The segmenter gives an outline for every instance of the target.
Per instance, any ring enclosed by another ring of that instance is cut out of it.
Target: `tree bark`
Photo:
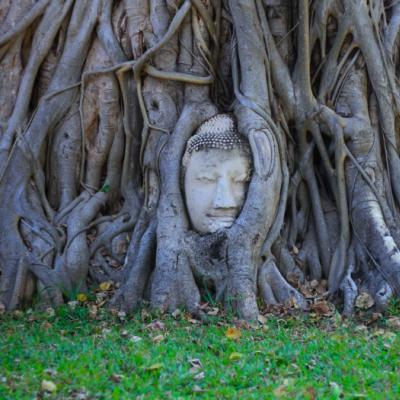
[[[306,310],[310,302],[301,295],[308,280],[327,280],[330,300],[342,300],[344,314],[352,314],[357,295],[364,290],[373,297],[377,311],[385,308],[392,297],[400,295],[400,166],[398,136],[400,103],[398,79],[400,8],[396,2],[357,0],[289,1],[285,0],[183,0],[81,1],[65,0],[0,0],[0,301],[10,310],[30,304],[35,298],[58,305],[106,279],[120,283],[109,305],[131,312],[147,300],[154,309],[172,312],[181,306],[200,318],[203,292],[209,292],[244,319],[253,320],[259,315],[258,296],[266,305],[291,304]],[[192,228],[183,195],[182,158],[188,140],[202,123],[216,114],[233,113],[239,131],[250,143],[253,170],[245,202],[232,227],[202,236]]]

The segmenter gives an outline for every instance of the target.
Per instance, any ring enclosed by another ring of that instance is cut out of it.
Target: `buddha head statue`
[[[251,153],[247,139],[237,131],[233,117],[229,114],[218,114],[202,124],[188,141],[183,159],[183,175],[185,200],[192,228],[201,234],[212,233],[224,228],[229,228],[237,217],[244,203],[251,173]]]

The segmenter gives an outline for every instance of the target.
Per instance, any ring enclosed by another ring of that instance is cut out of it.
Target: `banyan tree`
[[[107,280],[118,284],[109,306],[130,312],[148,300],[152,308],[171,312],[181,307],[201,317],[201,297],[205,293],[234,310],[241,318],[257,319],[259,304],[290,304],[306,309],[308,305],[301,286],[306,282],[327,280],[327,294],[347,315],[352,313],[356,297],[363,291],[371,295],[378,310],[400,293],[400,138],[399,55],[400,1],[389,0],[0,0],[0,303],[9,311],[36,301],[57,305]]]

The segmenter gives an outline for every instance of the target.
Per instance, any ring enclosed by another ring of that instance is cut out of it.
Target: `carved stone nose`
[[[217,181],[216,191],[213,204],[214,208],[236,208],[237,206],[232,190],[231,186],[229,182],[226,178],[222,177]]]

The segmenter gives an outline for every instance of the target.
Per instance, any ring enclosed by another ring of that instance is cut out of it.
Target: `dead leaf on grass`
[[[92,319],[96,319],[98,313],[98,309],[95,305],[91,305],[89,308],[89,318]]]
[[[387,321],[388,326],[394,329],[399,330],[400,330],[400,317],[389,317]]]
[[[310,400],[315,400],[316,398],[316,393],[315,388],[311,387],[310,387],[306,389],[306,394],[307,392],[308,398]]]
[[[125,311],[119,311],[117,314],[118,318],[122,321],[124,321],[126,319],[126,315],[127,315]]]
[[[219,311],[219,308],[218,307],[215,307],[211,308],[211,310],[207,312],[207,315],[214,316],[218,315]]]
[[[115,383],[120,383],[124,376],[119,374],[113,374],[110,376],[110,380]]]
[[[56,392],[57,388],[56,384],[53,382],[49,380],[42,380],[41,385],[41,389],[44,391],[52,393]]]
[[[237,361],[243,358],[243,354],[242,354],[238,352],[232,352],[229,357],[230,360],[233,361]]]
[[[162,335],[158,335],[152,338],[153,343],[159,343],[165,339],[166,338]]]
[[[202,371],[193,376],[193,379],[196,380],[201,380],[205,378],[205,374],[204,371]]]
[[[365,292],[363,292],[356,298],[355,305],[356,307],[362,310],[367,310],[369,309],[375,304],[374,300],[371,296],[371,295]]]
[[[161,369],[162,367],[163,369],[163,363],[157,363],[150,365],[151,366],[145,368],[145,370],[150,371],[156,371]]]
[[[129,335],[129,331],[127,330],[122,330],[120,334],[122,338],[127,338]]]
[[[258,322],[263,325],[265,325],[267,321],[267,319],[264,315],[260,314],[258,316]]]
[[[277,397],[281,397],[286,395],[287,391],[287,386],[283,384],[279,386],[273,390],[273,394]]]
[[[230,327],[226,330],[225,335],[228,339],[234,340],[237,340],[241,338],[242,334],[240,330],[234,327]]]
[[[335,309],[333,304],[329,303],[326,301],[319,301],[311,305],[311,310],[315,312],[317,315],[322,316],[328,317],[333,315]]]
[[[73,310],[78,306],[79,302],[77,301],[70,301],[67,303],[68,305],[71,309],[72,310]]]
[[[49,306],[46,310],[46,313],[48,317],[53,317],[55,316],[55,312],[54,308],[50,307]]]
[[[113,282],[111,281],[106,281],[101,283],[100,282],[99,289],[104,292],[106,291],[109,291],[112,287],[113,286]]]
[[[198,393],[203,392],[203,390],[200,386],[196,385],[194,385],[192,390],[194,391],[192,392]]]
[[[152,322],[147,325],[146,324],[146,328],[154,331],[157,330],[164,330],[165,328],[165,323],[161,321],[157,320]]]
[[[129,340],[132,342],[136,343],[143,340],[141,337],[137,336],[131,336]]]
[[[200,360],[201,359],[196,358],[194,359],[190,359],[189,361],[190,365],[194,368],[201,369],[203,368],[203,366]]]

